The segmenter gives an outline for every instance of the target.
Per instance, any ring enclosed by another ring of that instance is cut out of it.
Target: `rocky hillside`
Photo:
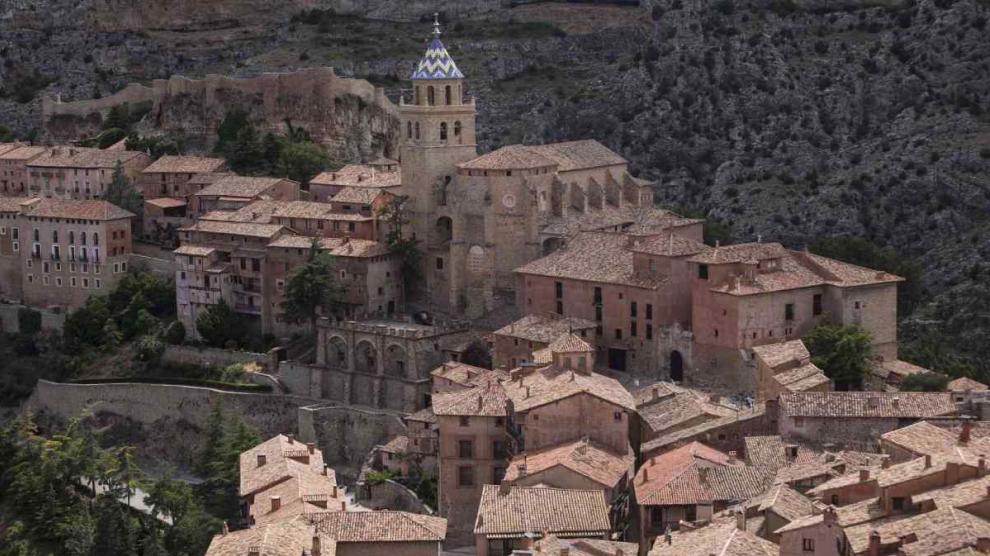
[[[912,296],[914,317],[905,330],[914,338],[929,339],[945,332],[966,340],[949,346],[976,357],[990,354],[984,306],[990,307],[988,217],[990,198],[990,6],[989,0],[643,0],[641,7],[554,3],[531,4],[509,9],[502,2],[302,0],[261,6],[253,0],[222,0],[205,12],[187,11],[185,3],[19,0],[2,18],[32,21],[30,25],[0,25],[0,78],[6,98],[0,98],[0,123],[26,135],[39,124],[36,101],[28,93],[61,93],[66,100],[105,95],[134,80],[222,73],[239,75],[330,64],[342,75],[368,78],[396,98],[429,33],[428,14],[439,5],[447,20],[445,40],[479,100],[481,141],[485,149],[513,142],[595,137],[626,155],[640,174],[659,180],[658,198],[665,204],[706,215],[726,225],[735,240],[779,240],[798,248],[831,236],[857,236],[897,251],[896,257],[920,266],[924,291]],[[297,11],[302,3],[348,11],[350,15]],[[141,16],[108,17],[116,3]],[[75,17],[42,18],[48,7]]]

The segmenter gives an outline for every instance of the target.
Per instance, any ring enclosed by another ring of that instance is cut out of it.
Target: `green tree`
[[[121,162],[117,161],[114,168],[111,181],[108,185],[104,194],[104,199],[109,202],[133,213],[139,217],[143,214],[143,201],[141,195],[123,172]]]
[[[26,307],[22,307],[17,311],[19,332],[26,335],[34,335],[41,331],[42,316],[39,311]]]
[[[461,361],[467,364],[483,368],[492,368],[492,361],[491,352],[484,342],[479,339],[475,339],[467,346],[462,356]]]
[[[76,350],[86,347],[98,347],[103,345],[105,340],[104,329],[110,317],[109,305],[104,297],[90,296],[82,306],[67,315],[63,329],[63,336],[67,349]]]
[[[907,376],[899,386],[900,390],[905,391],[928,392],[936,392],[945,391],[949,380],[948,376],[938,373],[922,373]]]
[[[196,321],[196,329],[205,342],[216,347],[224,347],[228,340],[237,340],[243,336],[244,327],[240,318],[222,298],[217,304],[211,306],[199,315]]]
[[[311,246],[308,262],[292,270],[286,284],[286,292],[285,315],[287,319],[297,322],[308,321],[314,334],[316,329],[316,322],[319,316],[333,314],[341,302],[342,289],[335,280],[333,257],[322,250],[318,239],[314,239]]]
[[[308,184],[309,180],[327,168],[329,162],[329,158],[321,147],[309,141],[303,142],[286,142],[282,146],[278,155],[275,172],[279,175],[283,175],[304,185]]]
[[[185,341],[186,333],[184,325],[178,321],[174,321],[169,324],[164,333],[164,339],[167,343],[175,345],[181,344]]]
[[[871,353],[871,338],[868,332],[857,326],[824,323],[817,326],[802,338],[812,356],[812,361],[824,371],[826,375],[835,382],[837,389],[861,389],[863,380],[869,369],[869,357]]]
[[[379,210],[379,217],[385,222],[388,229],[385,237],[385,241],[391,253],[397,256],[400,261],[400,270],[402,274],[403,294],[404,300],[417,284],[421,283],[423,256],[418,244],[418,240],[411,237],[405,237],[403,233],[404,226],[407,222],[404,206],[408,196],[395,196],[392,201]]]

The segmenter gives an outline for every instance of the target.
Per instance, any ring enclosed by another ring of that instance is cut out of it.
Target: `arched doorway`
[[[332,336],[328,342],[326,356],[326,363],[329,368],[336,370],[347,370],[348,366],[347,357],[347,353],[348,349],[345,341],[339,336]]]
[[[406,378],[406,362],[407,358],[406,351],[400,346],[393,344],[386,349],[385,354],[385,374],[391,376]]]
[[[377,374],[377,353],[373,345],[367,341],[361,341],[356,345],[354,361],[355,370],[362,373]]]
[[[680,352],[675,350],[670,353],[670,377],[672,381],[679,382],[683,381],[683,358]]]

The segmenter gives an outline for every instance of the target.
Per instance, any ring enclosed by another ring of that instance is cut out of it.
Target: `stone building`
[[[780,394],[778,423],[780,434],[787,439],[798,440],[819,444],[833,443],[855,449],[875,451],[877,440],[882,434],[926,418],[955,415],[957,411],[951,393],[935,392],[793,392]]]
[[[594,322],[582,319],[561,316],[556,313],[528,314],[508,325],[494,332],[494,353],[493,366],[502,369],[515,369],[525,362],[535,362],[534,354],[548,348],[551,343],[563,335],[574,333],[594,347],[594,331],[596,326]]]
[[[27,167],[28,163],[45,153],[47,149],[41,146],[15,146],[0,153],[0,193],[5,196],[25,197],[29,195],[31,182]]]
[[[119,163],[123,175],[132,183],[136,182],[142,170],[151,163],[148,155],[140,151],[109,150],[68,146],[55,146],[47,148],[41,155],[32,158],[26,165],[29,186],[27,192],[29,196],[64,199],[97,199],[102,198],[107,187],[112,181],[115,169]]]
[[[732,519],[723,519],[699,529],[688,529],[671,533],[668,537],[658,540],[649,551],[649,556],[688,556],[705,555],[732,556],[780,556],[784,554],[776,544],[761,538],[741,527]],[[800,553],[787,553],[796,556]]]
[[[756,372],[756,396],[758,401],[764,401],[768,399],[777,399],[781,392],[830,391],[832,386],[831,382],[818,367],[811,362],[811,355],[801,340],[798,339],[752,347]]]
[[[431,404],[431,371],[443,362],[443,349],[447,346],[463,342],[471,334],[464,324],[454,323],[430,325],[394,320],[368,320],[354,321],[321,319],[318,324],[316,366],[312,370],[311,391],[314,396],[374,407],[394,409],[411,413]]]
[[[188,202],[190,197],[201,189],[196,183],[189,184],[197,174],[226,172],[228,168],[225,159],[193,156],[182,156],[164,155],[142,170],[136,184],[146,200],[162,198],[171,198],[183,200]]]
[[[133,214],[102,200],[70,200],[35,198],[3,198],[0,202],[0,295],[32,306],[71,309],[81,306],[91,294],[106,294],[127,270],[132,238],[130,225]]]
[[[397,194],[401,191],[402,181],[401,168],[398,161],[382,158],[366,164],[355,164],[347,165],[338,170],[322,172],[309,181],[309,192],[312,200],[318,202],[329,202],[344,189],[366,189]]]
[[[255,201],[262,199],[269,199],[279,201],[295,201],[300,199],[299,183],[283,178],[251,177],[232,175],[227,175],[217,179],[207,186],[192,194],[189,206],[189,214],[198,218],[211,211],[231,211],[239,209]]]
[[[498,384],[489,380],[469,389],[438,394],[433,397],[433,410],[436,415],[439,433],[439,455],[438,500],[440,514],[448,518],[449,526],[449,543],[453,546],[470,545],[475,517],[485,485],[499,485],[505,473],[510,455],[510,438],[507,428],[507,396]]]

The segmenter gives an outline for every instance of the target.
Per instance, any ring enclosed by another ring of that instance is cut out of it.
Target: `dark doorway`
[[[672,381],[679,382],[683,381],[683,358],[679,351],[671,351],[670,358],[670,375]]]
[[[622,371],[626,371],[626,350],[615,348],[608,348],[608,367],[613,370]]]

